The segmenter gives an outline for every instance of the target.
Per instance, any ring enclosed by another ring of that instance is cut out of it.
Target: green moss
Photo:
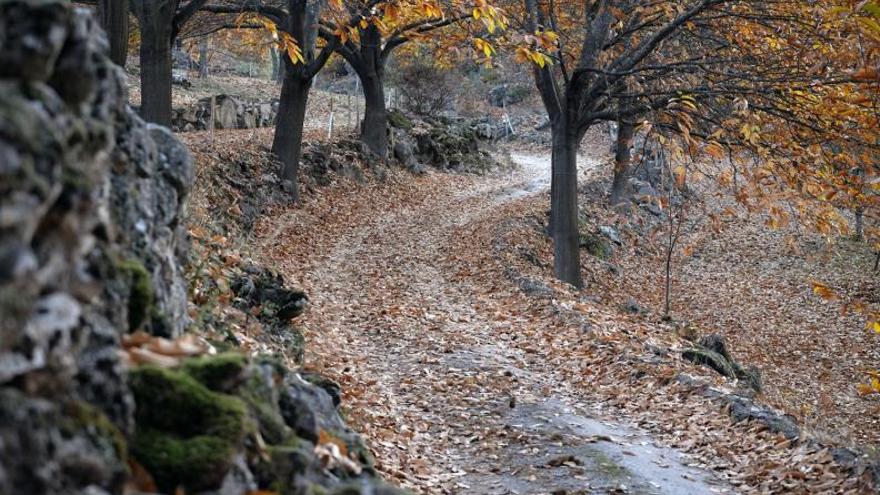
[[[261,462],[254,468],[257,479],[272,480],[270,489],[283,495],[294,494],[300,495],[302,492],[294,488],[300,475],[313,468],[314,457],[313,450],[314,446],[308,442],[302,441],[294,437],[288,445],[276,446],[267,446],[268,458]]]
[[[388,121],[392,127],[409,131],[413,129],[413,124],[401,111],[396,109],[393,109],[388,112]]]
[[[155,295],[150,274],[145,267],[142,262],[136,259],[131,259],[118,263],[117,267],[122,274],[128,279],[129,287],[128,318],[129,330],[133,331],[141,327],[148,319],[153,312]]]
[[[286,354],[292,358],[294,362],[301,365],[304,361],[305,347],[305,338],[302,332],[298,328],[292,327],[289,330],[289,337]]]
[[[213,356],[205,356],[188,360],[184,363],[183,370],[211,390],[219,392],[228,392],[245,379],[245,372],[248,364],[247,357],[239,353],[229,352]]]
[[[270,444],[276,445],[281,444],[289,445],[295,438],[291,430],[285,423],[278,406],[278,401],[275,390],[271,383],[267,382],[267,377],[259,372],[266,368],[255,367],[255,372],[250,375],[247,380],[239,389],[238,395],[248,405],[249,411],[254,420],[264,440]]]
[[[128,458],[128,449],[126,439],[118,427],[109,420],[105,414],[87,402],[81,401],[71,401],[65,408],[66,415],[69,420],[65,428],[72,433],[87,432],[93,437],[104,443],[111,448],[117,459],[122,460]]]
[[[178,486],[182,486],[189,490],[197,491],[217,488],[230,467],[235,450],[229,442],[223,439],[207,435],[181,439],[156,430],[145,429],[137,433],[134,453],[135,457],[153,476],[158,486],[163,492],[170,493]]]
[[[132,443],[132,452],[135,459],[151,473],[160,489],[167,492],[181,485],[189,491],[207,490],[218,486],[231,465],[234,455],[241,447],[245,431],[246,407],[239,399],[212,391],[184,372],[147,366],[134,369],[130,375],[130,383],[137,404],[136,419],[137,432]]]
[[[306,494],[309,495],[327,495],[327,490],[320,485],[313,484],[308,487]]]
[[[595,257],[606,261],[612,255],[612,248],[609,241],[599,235],[591,233],[582,233],[579,237],[579,243],[580,247],[586,249],[588,253]]]

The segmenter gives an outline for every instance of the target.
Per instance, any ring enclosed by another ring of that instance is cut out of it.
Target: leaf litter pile
[[[682,372],[722,390],[731,388],[719,375],[681,360],[677,351],[687,344],[667,328],[641,317],[624,315],[585,292],[573,291],[552,278],[552,244],[541,231],[546,220],[547,194],[519,195],[508,193],[530,189],[535,178],[529,173],[499,173],[486,176],[429,173],[416,177],[395,169],[361,182],[344,177],[305,193],[299,205],[268,203],[248,236],[247,254],[296,281],[310,297],[310,308],[300,320],[307,339],[306,368],[327,374],[342,385],[347,418],[370,441],[380,472],[420,493],[570,493],[542,483],[548,470],[568,470],[566,479],[583,487],[582,494],[596,490],[629,493],[625,483],[609,487],[576,457],[551,455],[568,441],[564,434],[536,435],[526,426],[505,421],[515,412],[554,402],[560,409],[547,414],[547,420],[572,412],[641,428],[652,435],[646,444],[621,436],[597,435],[585,441],[619,443],[626,456],[638,457],[647,444],[678,448],[687,464],[712,475],[707,493],[868,493],[867,474],[836,465],[830,449],[816,443],[789,441],[756,422],[732,422],[722,403],[705,397],[677,378]],[[239,153],[256,147],[238,132],[226,138],[240,143]],[[224,157],[198,154],[200,167],[218,165]],[[193,208],[208,216],[210,203]],[[509,487],[511,478],[524,483],[521,489]],[[525,466],[521,459],[543,459]]]

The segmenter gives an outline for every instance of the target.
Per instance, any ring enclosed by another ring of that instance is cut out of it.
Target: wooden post
[[[214,141],[215,119],[216,107],[216,103],[215,96],[211,96],[210,101],[210,115],[209,120],[210,142],[213,147]]]
[[[330,106],[330,113],[328,123],[328,135],[327,133],[328,140],[332,140],[333,127],[334,115],[334,96],[331,95]]]

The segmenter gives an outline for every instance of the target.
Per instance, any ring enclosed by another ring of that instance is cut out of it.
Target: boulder
[[[216,129],[233,129],[238,128],[238,123],[239,109],[240,105],[236,99],[228,95],[220,95],[215,97],[214,116],[214,125]],[[210,106],[210,100],[206,103]]]
[[[187,89],[192,87],[192,84],[187,74],[184,72],[173,71],[172,74],[172,84],[180,86]]]
[[[509,84],[503,84],[494,87],[489,91],[488,98],[490,105],[497,107],[502,107],[518,103],[524,100],[526,96],[530,93],[531,88],[525,85]]]

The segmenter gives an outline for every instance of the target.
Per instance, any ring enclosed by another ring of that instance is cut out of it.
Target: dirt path
[[[352,409],[354,423],[363,428],[378,457],[379,468],[409,486],[428,493],[656,493],[663,494],[727,492],[706,474],[684,466],[681,453],[660,447],[645,433],[590,417],[574,392],[528,364],[521,352],[498,335],[516,335],[518,320],[485,294],[485,285],[510,284],[507,280],[483,280],[478,266],[466,266],[467,253],[450,253],[452,246],[461,244],[455,233],[499,206],[545,190],[549,185],[549,163],[542,157],[515,155],[519,171],[466,180],[434,200],[401,207],[346,226],[333,240],[333,250],[289,263],[290,276],[308,286],[313,310],[305,317],[309,338],[324,350],[312,358],[343,383],[356,407]],[[472,250],[490,251],[491,246],[469,245]],[[283,238],[287,231],[281,226],[272,236]]]

